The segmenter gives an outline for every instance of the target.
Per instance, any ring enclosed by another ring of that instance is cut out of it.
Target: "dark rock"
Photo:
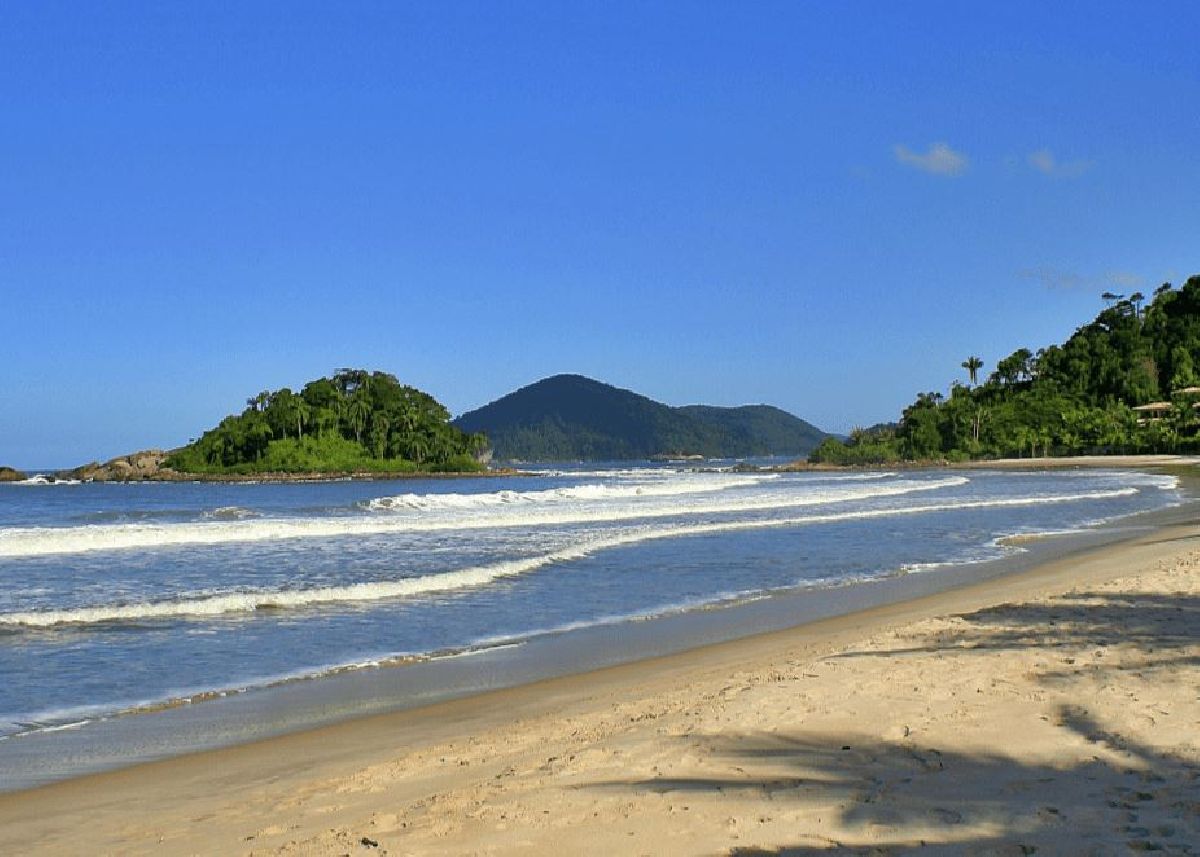
[[[182,475],[162,465],[168,454],[162,450],[153,449],[141,451],[118,457],[101,464],[95,462],[58,474],[59,477],[91,481],[139,481],[143,480],[172,481],[179,479]]]

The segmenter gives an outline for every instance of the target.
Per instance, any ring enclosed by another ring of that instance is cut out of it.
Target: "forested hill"
[[[742,457],[756,455],[805,455],[825,437],[825,433],[781,409],[763,405],[727,408],[705,406],[671,407],[635,393],[577,375],[557,375],[532,384],[457,419],[454,424],[463,431],[486,433],[498,459],[527,461],[644,459],[656,455],[703,455],[709,457]]]
[[[369,472],[397,473],[418,471],[457,472],[481,470],[477,457],[487,445],[486,437],[467,434],[450,424],[448,410],[428,394],[399,382],[392,374],[355,369],[338,369],[331,377],[312,380],[296,393],[288,388],[260,393],[248,399],[244,411],[228,417],[187,446],[170,453],[164,466],[182,473],[219,474]]]
[[[756,455],[803,455],[821,442],[827,433],[788,412],[774,406],[761,404],[736,407],[721,407],[702,405],[683,406],[674,410],[698,418],[718,429],[722,434],[724,443],[748,451],[726,454],[735,456]]]
[[[1108,293],[1099,296],[1105,305],[1094,320],[1077,329],[1066,341],[1033,351],[1023,347],[995,361],[993,372],[989,358],[970,355],[961,363],[965,382],[954,382],[947,395],[937,391],[922,393],[903,413],[898,424],[854,431],[846,443],[827,438],[809,460],[848,464],[870,464],[902,459],[962,459],[1017,456],[1200,451],[1200,276],[1193,276],[1179,289],[1166,282],[1148,297],[1138,291],[1127,296]]]

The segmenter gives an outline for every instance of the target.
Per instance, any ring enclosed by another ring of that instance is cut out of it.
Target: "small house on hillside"
[[[1138,425],[1145,425],[1156,420],[1160,419],[1170,411],[1172,407],[1172,403],[1167,401],[1160,401],[1133,407],[1132,410],[1139,414]]]
[[[1138,424],[1143,425],[1160,420],[1170,412],[1173,406],[1172,401],[1159,401],[1133,407],[1132,410],[1139,414]],[[1200,398],[1200,386],[1191,386],[1172,391],[1172,396],[1177,399],[1182,397],[1193,398]],[[1192,402],[1192,409],[1200,409],[1200,401]]]

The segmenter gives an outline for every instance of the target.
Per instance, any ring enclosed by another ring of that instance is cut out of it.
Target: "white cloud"
[[[1047,289],[1057,291],[1063,291],[1090,288],[1094,285],[1093,281],[1075,272],[1061,270],[1045,267],[1021,270],[1018,274],[1022,279],[1032,280],[1037,282]]]
[[[944,142],[938,142],[931,145],[928,151],[922,154],[914,151],[903,145],[898,144],[894,148],[895,157],[901,163],[929,173],[948,176],[957,176],[963,174],[970,163],[965,155],[956,151]]]
[[[1028,154],[1027,163],[1034,169],[1048,176],[1064,178],[1072,178],[1077,177],[1088,171],[1093,166],[1095,162],[1084,160],[1077,160],[1065,162],[1060,162],[1049,148],[1043,148]]]
[[[1091,275],[1043,266],[1019,271],[1018,275],[1023,279],[1032,280],[1053,291],[1093,290],[1097,292],[1116,289],[1124,292],[1135,291],[1142,287],[1145,282],[1145,278],[1135,273],[1126,271],[1111,271],[1101,275]]]
[[[1135,273],[1124,271],[1111,271],[1105,274],[1105,280],[1112,286],[1116,288],[1130,290],[1136,290],[1143,286],[1145,282],[1145,278]]]

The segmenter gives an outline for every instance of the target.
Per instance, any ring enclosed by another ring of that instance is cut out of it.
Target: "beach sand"
[[[1054,854],[1192,853],[1200,850],[1200,525],[1182,525],[1003,578],[803,627],[407,712],[373,717],[239,747],[208,752],[0,796],[0,853],[309,854],[604,854],[907,853]]]

